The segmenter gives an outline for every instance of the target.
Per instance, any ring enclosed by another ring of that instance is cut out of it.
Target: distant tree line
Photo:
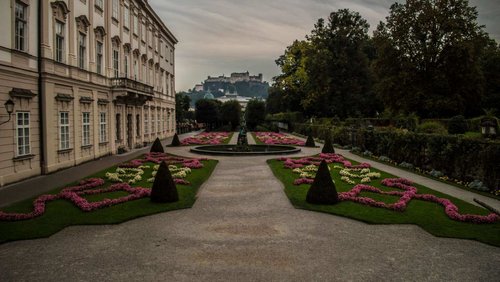
[[[407,114],[414,113],[423,118],[449,117],[459,115],[468,117],[480,115],[483,108],[500,108],[500,47],[477,22],[478,13],[475,7],[470,7],[467,0],[407,0],[405,4],[392,4],[386,21],[379,23],[372,37],[368,35],[369,24],[359,13],[344,9],[331,13],[327,19],[319,19],[306,39],[294,41],[276,61],[282,73],[274,78],[274,85],[270,88],[266,106],[269,113],[302,111],[306,116],[329,117],[372,117],[378,114]]]

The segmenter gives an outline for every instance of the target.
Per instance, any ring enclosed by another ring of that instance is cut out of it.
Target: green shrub
[[[448,133],[451,134],[463,134],[467,131],[468,127],[467,128],[467,123],[464,117],[460,115],[459,115],[451,118],[448,124]]]
[[[432,121],[428,121],[430,122],[425,122],[417,126],[416,131],[416,132],[420,133],[435,134],[446,134],[447,132],[446,128],[440,123],[438,122]]]
[[[309,204],[330,205],[335,204],[339,202],[338,195],[335,185],[332,180],[328,166],[324,159],[320,165],[316,174],[316,176],[307,193],[306,200]]]
[[[156,138],[156,139],[153,144],[150,150],[150,152],[153,152],[164,153],[164,149],[162,144],[159,138]]]
[[[180,146],[181,144],[178,136],[176,132],[172,140],[171,145],[172,146]]]
[[[324,145],[322,149],[322,153],[335,153],[334,146],[333,148],[332,141],[330,135],[331,134],[326,134],[325,137],[324,141]]]
[[[308,147],[314,147],[316,146],[315,143],[314,139],[310,134],[307,138],[306,143],[305,141],[305,146]]]
[[[179,199],[177,189],[171,174],[166,163],[167,162],[162,162],[157,172],[151,191],[150,197],[152,202],[161,203],[166,203],[177,202]]]

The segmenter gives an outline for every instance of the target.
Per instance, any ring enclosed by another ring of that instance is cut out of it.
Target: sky
[[[175,46],[176,92],[189,90],[209,76],[229,75],[233,72],[243,72],[248,71],[252,74],[262,73],[265,81],[272,82],[272,77],[279,75],[279,69],[274,61],[284,53],[285,48],[297,39],[302,40],[312,29],[319,18],[327,18],[330,13],[345,8],[359,12],[370,24],[370,34],[380,21],[384,21],[388,14],[389,8],[395,0],[261,0],[244,1],[238,0],[148,0],[149,3],[180,42]],[[500,0],[470,0],[470,5],[477,7],[479,14],[479,23],[486,26],[486,31],[500,43]]]

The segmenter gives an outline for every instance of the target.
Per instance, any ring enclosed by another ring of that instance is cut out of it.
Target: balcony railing
[[[154,87],[141,83],[137,81],[126,78],[113,78],[111,81],[113,89],[114,88],[122,88],[129,91],[139,92],[142,94],[150,95],[154,95]]]

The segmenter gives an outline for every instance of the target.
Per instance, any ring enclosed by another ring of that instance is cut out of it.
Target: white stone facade
[[[64,1],[34,0],[2,0],[0,4],[0,29],[5,36],[0,36],[0,123],[6,122],[8,118],[3,105],[9,98],[15,102],[15,108],[10,121],[0,126],[0,186],[41,174],[49,173],[108,155],[117,153],[119,149],[132,149],[151,142],[158,137],[162,139],[173,135],[175,130],[175,68],[174,53],[177,40],[145,0],[68,0]]]

